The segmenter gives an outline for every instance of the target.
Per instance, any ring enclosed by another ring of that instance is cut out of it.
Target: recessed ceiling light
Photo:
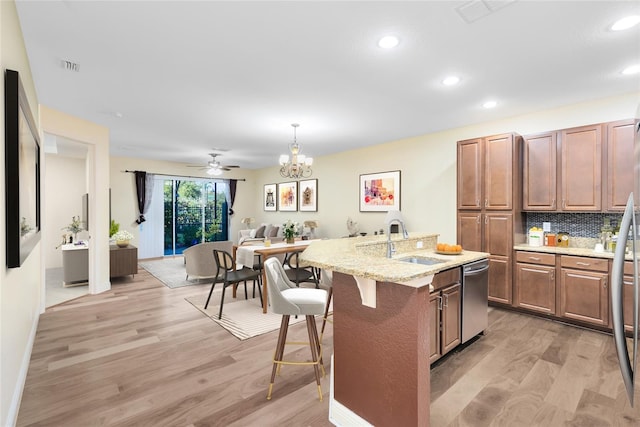
[[[497,103],[496,101],[492,100],[484,102],[482,106],[486,109],[490,109],[496,107]]]
[[[611,31],[620,31],[625,30],[631,28],[640,23],[640,15],[631,15],[633,16],[628,16],[617,21],[611,26]]]
[[[454,85],[460,82],[460,78],[456,76],[448,76],[441,82],[445,85],[449,86]]]
[[[631,75],[635,74],[640,73],[640,64],[634,64],[624,69],[622,72],[623,75]]]
[[[397,37],[393,36],[385,36],[380,39],[378,43],[378,46],[385,49],[390,49],[395,47],[399,44],[399,40]]]

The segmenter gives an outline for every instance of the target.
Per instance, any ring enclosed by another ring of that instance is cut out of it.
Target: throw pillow
[[[255,238],[256,232],[258,230],[254,229],[251,229],[249,235],[250,238]]]
[[[279,231],[279,227],[277,226],[273,226],[270,231],[267,237],[277,237],[278,231]]]
[[[270,237],[271,231],[273,227],[273,225],[271,224],[265,224],[265,228],[264,235],[266,237]]]
[[[264,234],[266,226],[260,226],[256,231],[255,237],[258,238],[264,238],[265,236]]]

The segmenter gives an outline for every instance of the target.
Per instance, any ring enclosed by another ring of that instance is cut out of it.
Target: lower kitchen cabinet
[[[461,300],[462,296],[460,267],[444,271],[435,275],[432,284],[436,290],[430,294],[429,316],[430,328],[430,356],[429,360],[431,364],[446,354],[461,343]]]
[[[602,259],[568,256],[563,255],[561,258],[559,304],[559,316],[570,319],[605,327],[609,325],[609,300],[608,277],[608,262]]]
[[[556,294],[555,255],[530,252],[518,252],[516,256],[516,268],[514,294],[514,305],[517,307],[542,313],[552,315],[556,312],[555,308]]]
[[[624,324],[625,330],[630,332],[632,331],[633,307],[632,301],[634,297],[633,294],[633,262],[625,262],[624,268],[623,283],[623,308]]]
[[[491,255],[489,259],[488,288],[488,301],[506,304],[512,304],[512,265],[511,257],[495,256]]]

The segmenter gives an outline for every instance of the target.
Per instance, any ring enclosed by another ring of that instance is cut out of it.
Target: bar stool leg
[[[274,356],[274,361],[272,369],[272,374],[267,396],[267,400],[271,400],[272,391],[275,378],[276,374],[279,370],[280,365],[277,361],[282,361],[283,359],[284,350],[289,323],[290,315],[283,315],[276,348]]]
[[[321,326],[320,340],[322,340],[328,316],[329,308],[332,298],[332,287],[330,287],[328,291],[328,297],[324,314],[323,319],[322,328]]]
[[[312,357],[313,362],[318,362],[318,338],[317,334],[314,334],[314,327],[315,317],[312,315],[306,315],[306,320],[308,333],[310,342],[310,346]],[[320,380],[320,371],[318,363],[314,363],[314,368],[316,379],[318,391],[319,399],[321,401],[323,400],[321,387]]]

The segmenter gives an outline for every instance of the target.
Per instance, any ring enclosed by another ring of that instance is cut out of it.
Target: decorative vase
[[[128,246],[130,241],[128,240],[117,240],[116,243],[118,247],[125,248]]]
[[[293,244],[295,240],[294,241],[294,237],[287,237],[286,239],[286,243],[289,244]]]

